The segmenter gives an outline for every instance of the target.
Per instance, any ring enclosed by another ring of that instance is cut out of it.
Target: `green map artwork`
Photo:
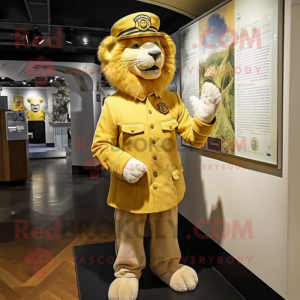
[[[234,118],[235,114],[234,109],[235,105],[234,104],[234,44],[232,44],[228,50],[224,50],[213,54],[204,62],[200,64],[200,88],[204,83],[206,81],[212,81],[219,89],[222,96],[222,103],[217,116],[217,122],[211,136],[222,139],[222,153],[234,154],[235,122]]]
[[[199,30],[201,43],[199,49],[199,85],[201,94],[202,85],[207,81],[214,83],[220,90],[222,97],[222,103],[217,115],[217,122],[211,136],[222,140],[222,146],[221,153],[234,154],[235,150],[235,101],[234,97],[235,93],[235,43],[233,33],[235,24],[234,15],[234,3],[231,2],[217,10],[213,14],[203,18],[199,22]]]

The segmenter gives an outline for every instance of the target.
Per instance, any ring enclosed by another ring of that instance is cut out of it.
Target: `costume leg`
[[[111,285],[109,289],[109,300],[135,300],[138,295],[138,280],[141,276],[142,269],[145,267],[146,263],[143,240],[145,224],[147,218],[147,214],[133,214],[129,212],[117,209],[115,211],[116,249],[117,257],[114,266],[116,280]]]
[[[153,272],[160,277],[160,279],[166,283],[176,291],[181,292],[195,289],[198,283],[198,277],[195,271],[190,267],[179,264],[181,256],[177,237],[178,233],[178,208],[176,205],[173,209],[158,213],[149,214],[148,219],[152,234],[150,250],[151,261],[150,262],[150,266]]]
[[[160,276],[166,273],[176,265],[178,264],[181,258],[181,253],[180,251],[177,237],[178,233],[178,207],[173,208],[173,209],[158,213],[149,214],[148,219],[151,231],[151,239],[150,254],[151,258],[150,262],[150,266],[152,270],[156,275]]]

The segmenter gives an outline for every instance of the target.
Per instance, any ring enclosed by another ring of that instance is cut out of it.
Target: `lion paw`
[[[109,300],[136,300],[138,295],[139,283],[138,279],[134,278],[118,278],[114,280],[110,286],[109,290],[108,295]]]
[[[191,268],[187,266],[181,265],[179,264],[174,267],[168,272],[160,277],[160,279],[170,286],[172,289],[178,292],[182,292],[191,291],[195,289],[197,287],[198,283],[198,277],[196,272]]]

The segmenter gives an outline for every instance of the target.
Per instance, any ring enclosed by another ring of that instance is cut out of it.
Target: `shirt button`
[[[169,126],[169,129],[172,129],[172,126]]]
[[[157,156],[155,156],[152,158],[156,161],[157,160]]]
[[[154,129],[154,125],[152,123],[150,127],[152,129]]]
[[[157,185],[155,185],[153,186],[154,190],[157,190],[158,186],[157,188]]]
[[[136,131],[132,129],[131,132],[134,133]]]
[[[153,175],[155,177],[159,176],[158,175],[157,172],[154,172]]]
[[[150,113],[148,114],[152,114],[152,111],[151,110],[147,111]]]
[[[153,141],[150,143],[155,144],[156,143],[155,140],[151,140]]]

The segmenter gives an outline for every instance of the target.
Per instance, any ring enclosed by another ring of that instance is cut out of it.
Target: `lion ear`
[[[111,52],[113,48],[116,43],[116,38],[112,36],[107,36],[100,44],[98,50],[98,59],[103,63],[108,63],[111,59],[112,57]]]

